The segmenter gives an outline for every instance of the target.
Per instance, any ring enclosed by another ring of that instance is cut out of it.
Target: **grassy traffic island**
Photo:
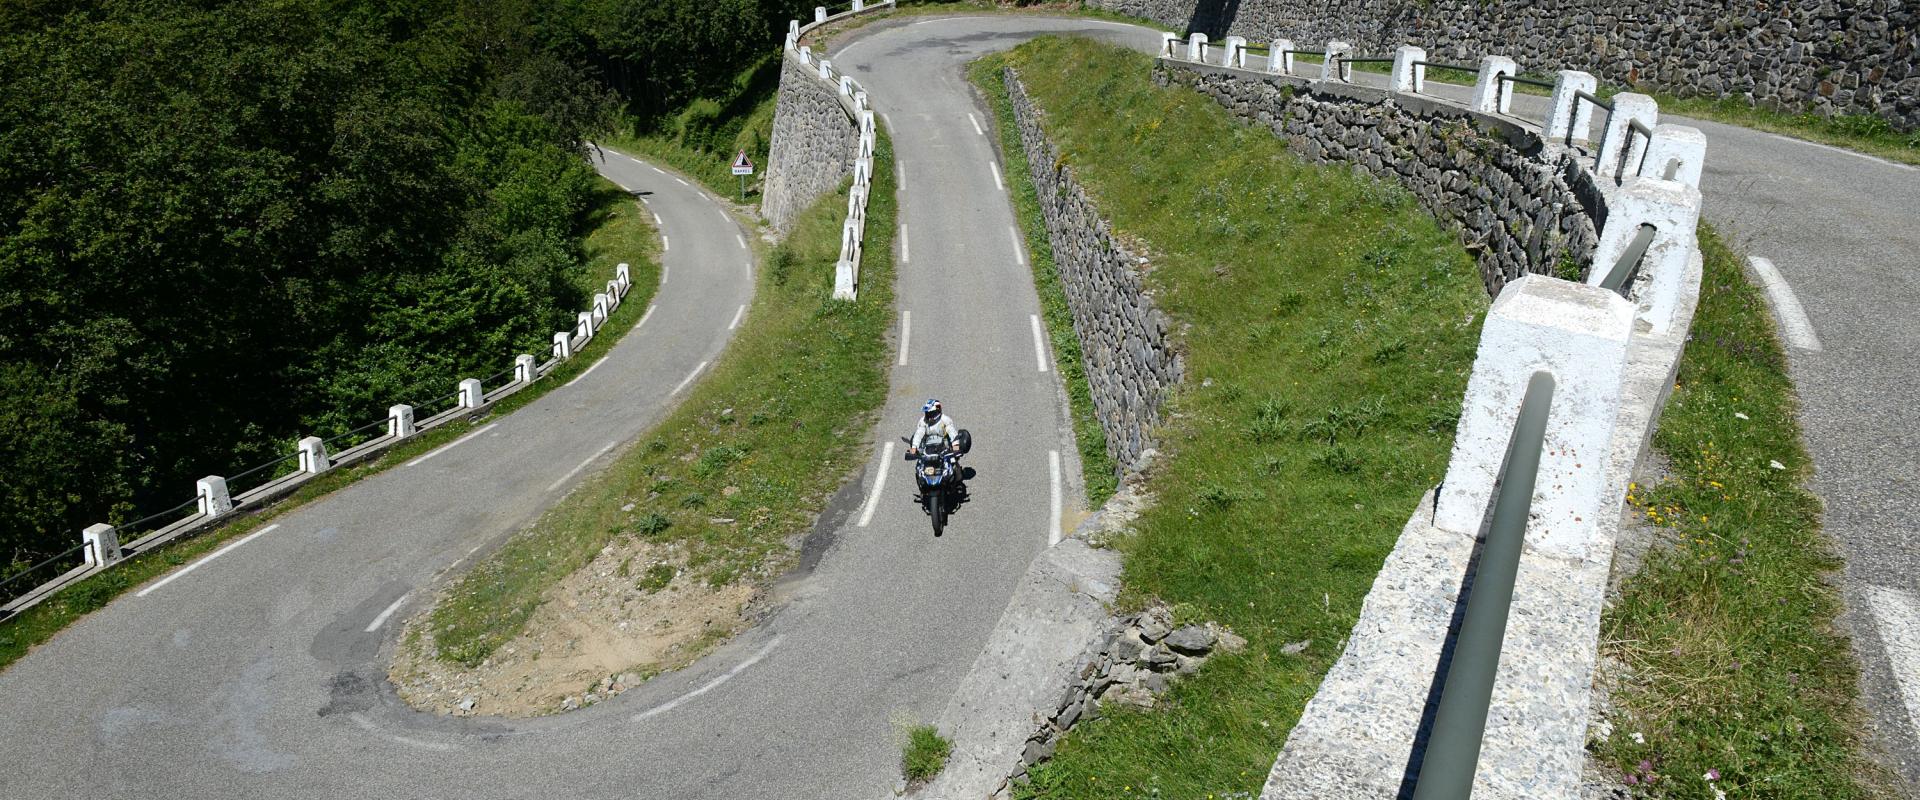
[[[754,302],[726,353],[661,424],[616,456],[614,462],[437,594],[433,608],[409,621],[391,675],[402,696],[417,707],[459,714],[540,715],[592,704],[690,662],[751,624],[760,590],[796,561],[799,541],[846,477],[867,459],[865,432],[885,398],[893,306],[892,241],[896,212],[891,149],[883,135],[877,148],[858,301],[830,300],[847,187],[820,198],[761,262]]]
[[[1269,131],[1239,123],[1201,94],[1151,86],[1149,57],[1083,40],[1048,38],[976,63],[971,76],[993,106],[1016,201],[1032,193],[1000,71],[1011,63],[1046,116],[1046,130],[1115,228],[1149,252],[1155,301],[1178,321],[1189,367],[1161,437],[1167,458],[1149,480],[1156,502],[1115,545],[1125,554],[1123,611],[1165,601],[1183,621],[1218,620],[1249,640],[1246,652],[1222,656],[1174,687],[1154,711],[1113,709],[1077,727],[1014,794],[1023,798],[1256,797],[1292,725],[1339,653],[1382,561],[1419,497],[1441,477],[1487,299],[1468,255],[1397,187],[1295,160]],[[1838,601],[1821,579],[1836,563],[1819,534],[1782,354],[1763,304],[1724,242],[1703,228],[1707,265],[1701,304],[1677,388],[1655,444],[1674,467],[1669,480],[1632,496],[1678,544],[1655,549],[1605,620],[1604,653],[1632,673],[1614,693],[1614,736],[1595,745],[1596,755],[1635,796],[1865,797],[1851,659],[1833,627]],[[1019,203],[1039,264],[1046,264],[1044,230],[1031,203]]]
[[[239,516],[230,523],[139,556],[63,590],[16,617],[0,623],[0,670],[5,668],[82,617],[102,607],[121,594],[164,575],[319,498],[447,444],[487,421],[458,420],[398,444],[373,459],[330,471],[304,484],[293,494],[258,513]],[[576,376],[617,343],[639,318],[657,290],[659,237],[650,219],[626,191],[604,179],[598,179],[598,191],[593,194],[592,226],[581,247],[585,257],[571,276],[585,298],[602,289],[620,261],[630,263],[632,289],[604,326],[604,332],[535,383],[491,406],[488,417],[503,415],[530,403]]]

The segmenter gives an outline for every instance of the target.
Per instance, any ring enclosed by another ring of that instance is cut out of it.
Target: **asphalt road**
[[[980,16],[873,26],[830,57],[864,84],[891,132],[902,176],[899,294],[902,353],[870,468],[837,496],[770,620],[692,667],[578,712],[531,721],[457,720],[408,711],[383,680],[394,623],[365,630],[391,604],[519,528],[561,495],[546,488],[607,444],[635,438],[670,407],[672,388],[725,345],[727,323],[751,294],[749,258],[734,226],[702,192],[618,156],[601,168],[649,198],[672,242],[656,314],[587,378],[501,420],[498,427],[427,462],[370,478],[283,518],[281,527],[147,597],[124,596],[0,675],[0,797],[508,798],[512,797],[879,797],[896,777],[900,724],[933,718],[973,659],[1028,561],[1058,530],[1057,504],[1076,504],[1071,442],[1056,376],[1032,332],[1037,305],[990,140],[967,117],[986,119],[962,73],[965,61],[1039,33],[1073,31],[1155,48],[1158,34],[1109,22]],[[1913,406],[1898,390],[1915,386],[1914,241],[1915,173],[1773,137],[1702,123],[1709,136],[1707,214],[1778,265],[1801,295],[1826,350],[1794,354],[1831,531],[1848,548],[1850,584],[1913,588],[1914,556],[1901,540],[1912,527]],[[924,397],[937,395],[974,435],[972,498],[937,540],[911,500],[912,478],[899,445]],[[1870,687],[1894,686],[1884,651],[1870,632],[1861,638]]]

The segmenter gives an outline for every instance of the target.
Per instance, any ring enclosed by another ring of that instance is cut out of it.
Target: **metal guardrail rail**
[[[1555,385],[1550,373],[1539,371],[1531,377],[1508,445],[1508,451],[1488,534],[1480,552],[1462,624],[1458,634],[1413,794],[1413,800],[1465,800],[1471,795],[1533,497]]]
[[[1654,239],[1658,229],[1649,224],[1641,224],[1635,235],[1600,284],[1601,288],[1618,292],[1624,295],[1644,256]]]

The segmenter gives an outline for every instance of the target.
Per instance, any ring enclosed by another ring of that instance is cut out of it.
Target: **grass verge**
[[[635,120],[626,120],[618,130],[601,138],[601,143],[676,168],[720,196],[742,202],[758,200],[759,187],[770,162],[768,158],[780,71],[780,54],[777,48],[758,55],[754,62],[737,74],[722,96],[698,99],[651,130],[640,130]],[[756,166],[757,173],[746,180],[743,194],[740,179],[730,173],[735,154],[744,150]]]
[[[1117,490],[1116,464],[1107,448],[1104,432],[1096,415],[1079,338],[1073,327],[1072,311],[1067,302],[1030,171],[997,59],[976,61],[970,68],[969,77],[988,99],[1016,213],[1031,257],[1032,271],[1049,340],[1068,398],[1088,506],[1097,509]]]
[[[1677,382],[1653,445],[1669,462],[1669,475],[1657,486],[1635,488],[1628,498],[1664,538],[1604,617],[1603,654],[1624,666],[1625,678],[1614,694],[1613,735],[1595,751],[1648,798],[1760,797],[1874,798],[1872,769],[1860,752],[1856,664],[1834,621],[1842,603],[1825,579],[1841,564],[1819,527],[1820,502],[1805,487],[1812,463],[1803,448],[1786,360],[1761,294],[1743,275],[1740,257],[1706,225],[1700,238],[1705,264],[1701,298]]]
[[[988,71],[1008,62],[1020,69],[1032,98],[1048,111],[1047,130],[1116,229],[1147,247],[1156,302],[1182,325],[1189,377],[1176,394],[1162,442],[1169,457],[1150,480],[1157,501],[1116,544],[1125,554],[1123,606],[1136,609],[1155,597],[1171,604],[1181,621],[1218,620],[1250,640],[1247,652],[1219,657],[1172,689],[1165,708],[1150,712],[1115,711],[1075,728],[1019,796],[1108,798],[1132,794],[1198,798],[1238,791],[1256,796],[1275,754],[1357,617],[1359,605],[1412,508],[1442,474],[1487,299],[1468,254],[1399,187],[1355,177],[1347,168],[1303,165],[1267,130],[1239,123],[1201,94],[1151,85],[1149,56],[1083,40],[1044,38],[985,61]],[[1302,639],[1314,642],[1302,653],[1281,649]]]
[[[674,580],[699,580],[713,586],[772,578],[792,561],[791,539],[805,531],[843,479],[866,455],[866,431],[885,396],[893,295],[892,241],[896,212],[890,143],[883,136],[877,148],[859,298],[855,303],[830,300],[847,188],[824,196],[800,217],[788,239],[764,259],[752,308],[726,353],[679,407],[652,432],[449,587],[428,620],[438,659],[473,667],[520,632],[550,587],[586,564],[617,536],[678,543],[689,555],[684,573]]]
[[[73,623],[122,594],[195,559],[234,538],[242,536],[323,496],[414,458],[463,435],[475,426],[469,421],[455,421],[393,447],[372,460],[325,473],[272,506],[218,528],[133,559],[65,589],[11,620],[0,622],[0,671]],[[575,279],[586,293],[602,291],[618,262],[629,262],[633,287],[599,336],[536,383],[502,400],[490,409],[489,415],[502,415],[529,404],[554,387],[566,382],[611,349],[642,312],[658,288],[658,238],[649,219],[629,194],[603,178],[598,210],[599,222],[583,243],[587,257]]]
[[[908,730],[902,754],[902,769],[904,777],[911,783],[923,783],[930,780],[943,769],[951,752],[951,742],[940,735],[933,725],[919,725]]]

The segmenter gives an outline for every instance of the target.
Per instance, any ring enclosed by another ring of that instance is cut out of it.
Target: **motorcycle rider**
[[[907,455],[911,457],[915,457],[929,435],[938,436],[948,448],[958,448],[959,427],[943,413],[942,403],[937,399],[929,399],[922,407],[923,416],[911,440]]]

